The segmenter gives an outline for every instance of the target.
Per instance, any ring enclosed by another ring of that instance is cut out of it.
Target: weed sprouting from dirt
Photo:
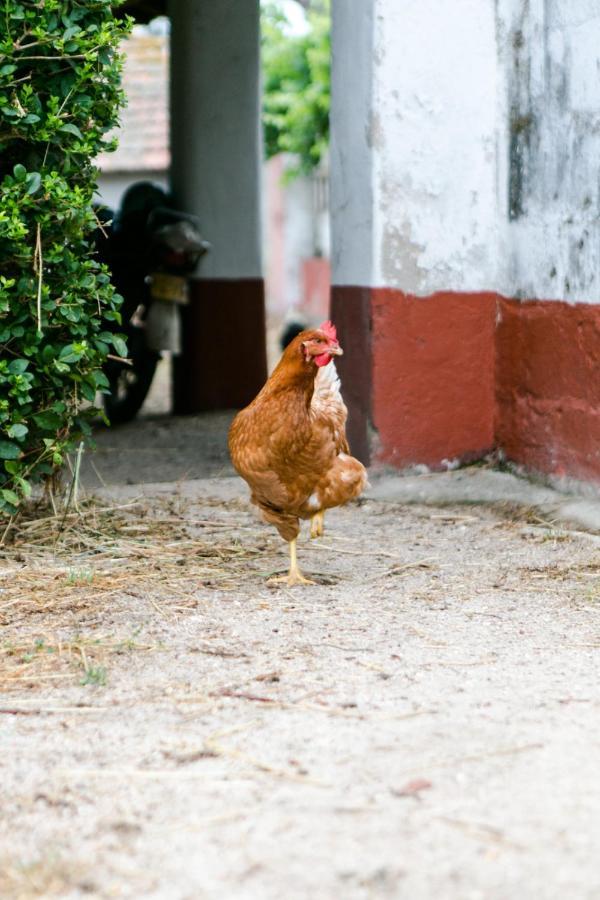
[[[94,572],[89,569],[84,569],[82,570],[70,570],[67,574],[67,584],[91,584],[94,578]]]
[[[85,674],[80,683],[83,686],[88,685],[105,686],[107,682],[107,672],[104,666],[90,666],[85,670]]]

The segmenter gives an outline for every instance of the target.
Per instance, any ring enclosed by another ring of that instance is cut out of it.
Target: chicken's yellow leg
[[[308,579],[303,576],[299,569],[297,561],[297,540],[296,538],[289,542],[290,552],[290,569],[288,575],[279,576],[269,579],[269,583],[284,583],[291,587],[300,584],[315,584],[315,582]]]
[[[314,514],[311,519],[310,534],[311,539],[322,537],[324,533],[324,511],[322,510]]]

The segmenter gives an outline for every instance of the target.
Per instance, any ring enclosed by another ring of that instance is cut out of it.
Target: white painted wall
[[[334,3],[333,29],[332,128],[332,255],[334,284],[394,286],[411,293],[426,294],[442,289],[464,289],[466,276],[474,289],[488,287],[496,278],[498,229],[496,211],[495,151],[496,143],[494,98],[496,91],[495,39],[493,1],[480,0],[360,0],[355,4]]]
[[[266,162],[263,182],[265,186],[263,201],[263,254],[265,265],[266,310],[278,322],[291,310],[299,307],[302,294],[302,261],[314,254],[312,213],[310,183],[309,179],[300,177],[290,182],[285,179],[286,157],[282,153]]]
[[[486,289],[496,281],[498,229],[495,173],[496,113],[493,101],[496,93],[495,27],[493,3],[480,0],[410,0],[377,0],[375,40],[374,112],[371,129],[375,151],[376,233],[375,282],[418,294],[428,294],[441,289],[464,290],[466,278],[472,290]]]
[[[600,297],[600,4],[595,0],[579,0],[570,4],[562,0],[498,0],[498,59],[503,81],[498,110],[504,155],[499,160],[504,217],[509,219],[508,194],[511,138],[520,142],[522,161],[521,212],[508,226],[508,266],[502,288],[505,293],[527,297],[599,303]]]
[[[439,290],[475,291],[494,290],[510,296],[600,302],[600,4],[595,0],[422,0],[337,0],[333,15],[332,206],[333,284],[389,286],[423,296]]]
[[[287,183],[283,187],[285,214],[282,224],[282,236],[284,251],[283,296],[283,312],[287,313],[290,308],[300,307],[302,296],[302,264],[304,260],[314,255],[314,223],[312,203],[312,183],[308,177],[299,177]]]
[[[318,174],[296,176],[291,180],[286,177],[286,170],[297,165],[297,159],[286,154],[280,154],[265,162],[263,170],[263,255],[265,267],[266,311],[277,319],[290,315],[296,310],[303,311],[304,292],[303,271],[305,261],[316,256],[328,257],[330,248],[329,231],[329,211],[327,203],[327,171],[325,166]],[[316,181],[322,182],[317,193]],[[317,199],[322,202],[318,208]]]

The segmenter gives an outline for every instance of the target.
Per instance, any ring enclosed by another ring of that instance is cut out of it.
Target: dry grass
[[[31,900],[42,897],[47,898],[65,897],[77,888],[85,893],[92,891],[95,887],[86,881],[83,874],[84,870],[82,866],[69,865],[57,855],[50,855],[31,862],[24,862],[12,860],[0,861],[0,896],[12,900]]]
[[[111,635],[88,637],[79,636],[64,640],[53,635],[49,639],[37,638],[16,643],[4,639],[0,645],[0,692],[19,691],[40,686],[46,683],[61,683],[78,682],[83,685],[104,685],[107,679],[108,661],[111,655],[160,649],[157,645],[141,642],[134,639],[116,640]],[[0,713],[6,711],[0,705]]]
[[[232,542],[228,537],[229,528],[221,520],[195,519],[189,505],[179,498],[137,500],[112,507],[90,497],[75,512],[41,515],[32,511],[14,524],[9,544],[0,548],[0,689],[19,688],[57,679],[87,679],[87,683],[103,683],[107,657],[112,653],[151,648],[134,640],[113,640],[110,635],[91,639],[81,636],[85,629],[102,621],[108,608],[113,612],[127,608],[135,598],[147,604],[149,610],[167,618],[198,605],[198,591],[208,586],[231,587],[237,584],[250,559],[260,555],[263,549]]]

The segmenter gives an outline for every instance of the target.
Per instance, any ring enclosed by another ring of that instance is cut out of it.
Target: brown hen
[[[229,449],[234,466],[251,488],[251,501],[258,506],[265,521],[274,525],[290,546],[290,572],[278,579],[290,585],[312,583],[302,575],[297,565],[296,544],[301,519],[311,519],[311,537],[322,536],[324,511],[357,497],[365,487],[367,478],[364,466],[350,455],[345,430],[347,411],[341,396],[339,380],[332,359],[343,352],[338,342],[334,326],[327,321],[320,328],[301,332],[287,347],[278,365],[255,400],[235,417],[229,433]]]

